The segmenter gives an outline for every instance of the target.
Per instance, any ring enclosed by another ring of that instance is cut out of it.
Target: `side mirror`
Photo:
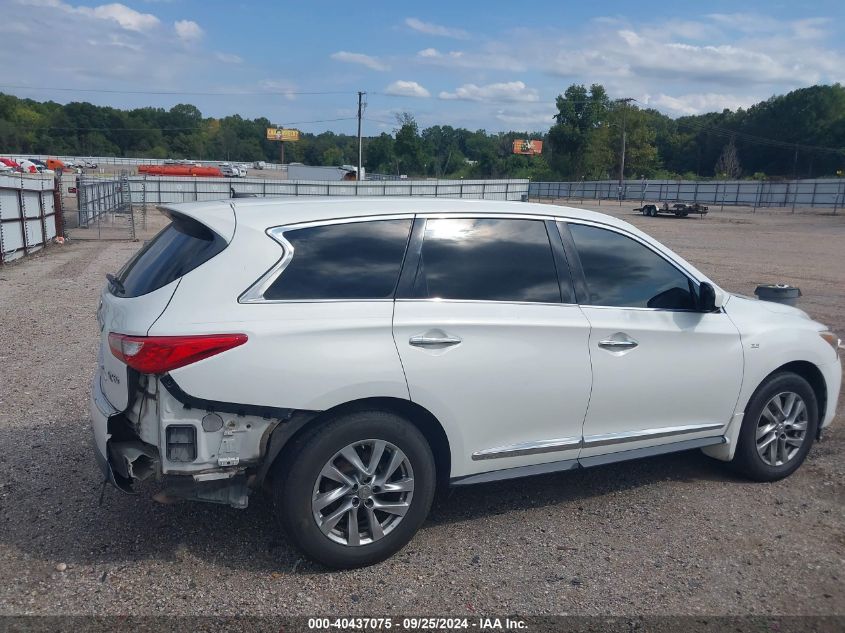
[[[700,312],[714,312],[719,306],[717,302],[716,292],[713,286],[707,282],[701,282],[699,288],[698,306]]]

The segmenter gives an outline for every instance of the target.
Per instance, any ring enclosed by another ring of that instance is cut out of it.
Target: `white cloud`
[[[555,112],[548,108],[546,111],[532,112],[527,112],[524,110],[513,111],[509,110],[498,110],[495,115],[495,119],[512,128],[518,128],[527,129],[531,128],[542,129],[546,129],[552,125]]]
[[[776,31],[780,29],[782,23],[773,17],[766,15],[751,13],[736,12],[728,14],[720,13],[715,13],[707,15],[706,17],[726,28],[747,33],[763,33]]]
[[[106,4],[93,7],[81,6],[77,7],[57,0],[18,0],[17,4],[37,8],[52,8],[68,13],[73,13],[93,17],[98,19],[114,21],[126,30],[141,32],[157,27],[160,23],[159,19],[154,15],[137,11],[119,3]]]
[[[113,3],[92,8],[80,7],[77,10],[84,13],[89,11],[96,17],[103,19],[109,19],[113,20],[126,30],[143,31],[156,27],[160,22],[158,18],[151,14],[141,13],[119,3]]]
[[[426,98],[430,97],[430,92],[417,82],[411,81],[397,80],[386,87],[384,92],[389,95],[422,98]]]
[[[469,82],[459,87],[452,93],[444,91],[439,93],[439,98],[446,100],[491,101],[535,102],[540,100],[536,89],[528,88],[523,81],[512,81],[514,82],[494,83],[480,86]]]
[[[446,69],[470,69],[518,72],[525,70],[527,65],[511,53],[497,50],[483,50],[476,52],[470,52],[455,50],[444,53],[435,48],[425,48],[416,54],[415,59],[421,63],[435,66]]]
[[[189,20],[180,20],[173,23],[178,37],[185,43],[189,43],[199,41],[204,35],[203,29],[195,21]]]
[[[424,34],[436,36],[445,37],[456,39],[469,39],[470,36],[468,32],[462,29],[443,26],[434,23],[426,22],[414,17],[410,17],[405,19],[405,24],[413,30]]]
[[[338,51],[330,55],[331,59],[342,62],[362,65],[377,71],[385,71],[390,69],[390,66],[375,57],[364,54],[344,51]]]
[[[239,64],[243,63],[243,58],[238,55],[229,53],[219,52],[215,52],[215,58],[219,61],[223,63],[230,64]]]
[[[791,26],[796,37],[802,39],[810,40],[817,39],[821,39],[825,37],[829,34],[829,29],[826,27],[830,24],[831,20],[827,18],[809,18],[798,20],[791,23]]]
[[[204,61],[190,57],[167,33],[156,16],[135,11],[121,4],[107,4],[94,7],[79,7],[55,0],[6,2],[3,6],[3,19],[22,26],[19,35],[5,33],[0,40],[0,64],[9,83],[40,85],[73,86],[80,88],[114,87],[116,81],[125,81],[129,78],[140,85],[168,89],[183,86],[183,77],[197,71]],[[25,65],[16,64],[14,60],[42,55],[44,50],[50,50],[51,63],[42,68],[37,79]],[[68,98],[68,94],[51,94],[47,90],[28,95],[34,98]],[[117,107],[129,100],[113,96],[108,103]],[[85,98],[77,95],[77,99],[94,100],[92,96]]]
[[[770,86],[771,91],[787,89],[837,79],[836,67],[842,68],[842,55],[835,51],[822,52],[786,35],[763,37],[759,39],[742,39],[723,37],[724,43],[695,44],[669,39],[659,40],[633,28],[623,28],[594,37],[589,45],[577,47],[559,45],[547,68],[553,74],[581,81],[597,81],[625,91],[641,90],[649,85],[666,88],[667,83],[688,87],[699,83],[697,92],[713,92],[700,89],[702,83],[723,88],[730,85],[735,91],[744,86]]]
[[[278,93],[284,96],[288,101],[293,101],[297,98],[295,94],[297,87],[294,83],[284,79],[265,79],[259,82],[259,86],[264,90],[269,92]]]
[[[642,98],[642,102],[651,107],[666,111],[676,115],[692,115],[728,109],[735,110],[739,108],[746,108],[763,98],[750,96],[740,97],[731,94],[709,93],[696,93],[673,96],[662,94],[647,95]]]

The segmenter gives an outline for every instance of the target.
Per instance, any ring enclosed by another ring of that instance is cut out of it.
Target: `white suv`
[[[728,294],[676,254],[627,223],[596,213],[551,205],[447,199],[339,199],[237,200],[174,205],[163,210],[173,221],[114,275],[110,275],[98,312],[102,343],[91,405],[98,462],[109,482],[129,493],[144,479],[161,481],[159,495],[246,506],[249,493],[263,486],[273,493],[279,520],[293,541],[312,558],[332,567],[354,567],[385,559],[407,543],[426,518],[437,484],[463,485],[547,473],[696,448],[763,482],[793,473],[834,415],[841,379],[837,337],[798,309]]]

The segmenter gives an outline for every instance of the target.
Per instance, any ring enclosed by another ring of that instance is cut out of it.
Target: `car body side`
[[[562,459],[553,452],[509,457],[494,464],[472,459],[470,454],[484,446],[484,429],[468,427],[435,397],[410,387],[393,332],[395,299],[258,302],[242,302],[239,297],[285,256],[283,246],[268,236],[267,228],[308,222],[329,223],[349,218],[415,217],[443,213],[443,201],[392,205],[390,201],[324,201],[290,204],[266,201],[240,201],[175,206],[174,210],[199,219],[230,242],[222,253],[160,290],[155,304],[162,309],[145,331],[123,333],[167,336],[214,333],[245,333],[250,340],[244,345],[145,381],[126,414],[143,430],[150,443],[160,447],[168,424],[193,425],[202,438],[201,420],[208,410],[196,402],[227,403],[234,406],[223,430],[212,436],[206,433],[195,463],[172,463],[162,454],[161,463],[163,473],[195,474],[220,472],[219,459],[227,450],[238,456],[237,466],[260,465],[279,452],[270,439],[301,412],[301,424],[317,424],[329,412],[358,403],[378,400],[383,406],[411,404],[439,424],[448,442],[450,478],[454,480],[487,471],[541,464]],[[795,309],[767,306],[718,290],[726,317],[735,325],[742,350],[742,364],[732,414],[725,417],[723,429],[708,434],[723,437],[723,442],[704,450],[722,461],[731,459],[745,406],[765,377],[779,368],[796,362],[818,374],[822,427],[833,420],[842,369],[834,351],[817,334],[824,328]],[[454,200],[449,216],[487,214],[594,222],[639,239],[699,282],[712,281],[676,254],[627,223],[580,210],[542,205],[470,204]],[[131,308],[125,308],[122,327],[131,330]],[[720,366],[701,366],[702,381]],[[671,443],[673,438],[659,438],[646,443],[654,446]],[[102,389],[95,383],[94,400],[102,396]],[[620,415],[635,403],[620,403]],[[100,403],[98,410],[105,414],[109,407]]]

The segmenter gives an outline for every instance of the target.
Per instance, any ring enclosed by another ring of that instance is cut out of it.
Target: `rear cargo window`
[[[286,231],[284,236],[294,247],[293,258],[279,278],[265,291],[264,298],[268,300],[379,299],[392,297],[399,275],[412,223],[412,219],[367,221],[320,226]]]
[[[143,295],[158,289],[179,278],[206,262],[218,254],[226,247],[227,243],[223,238],[196,220],[177,214],[171,214],[172,222],[147,243],[134,257],[127,262],[117,275],[120,284],[110,284],[110,292],[116,296],[129,298]]]

